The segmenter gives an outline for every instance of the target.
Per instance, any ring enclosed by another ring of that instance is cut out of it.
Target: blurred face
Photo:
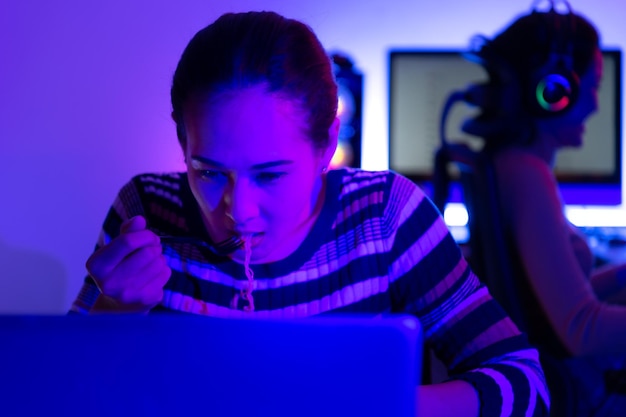
[[[598,92],[602,76],[603,68],[602,54],[598,48],[595,52],[593,61],[589,68],[580,80],[579,95],[577,100],[570,110],[562,115],[552,118],[542,120],[538,122],[539,129],[553,138],[556,147],[579,147],[583,144],[584,124],[589,116],[598,111]]]
[[[187,138],[185,153],[190,186],[200,206],[209,235],[215,241],[221,241],[234,234],[252,235],[252,261],[257,262],[270,262],[284,258],[296,249],[316,216],[315,210],[321,198],[323,170],[327,165],[333,153],[317,150],[306,134],[306,113],[293,102],[266,92],[264,84],[221,94],[212,98],[202,97],[188,104],[183,115]],[[236,259],[244,259],[240,249],[232,256]]]

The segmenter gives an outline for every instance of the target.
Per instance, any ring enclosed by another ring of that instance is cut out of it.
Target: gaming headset
[[[546,62],[531,74],[529,87],[531,96],[527,100],[530,104],[532,112],[539,116],[549,116],[563,113],[570,109],[578,97],[579,85],[579,78],[573,70],[573,43],[568,40],[575,31],[575,19],[572,13],[572,9],[567,1],[563,0],[560,2],[566,7],[566,13],[562,14],[557,11],[555,1],[550,0],[550,9],[546,12],[540,12],[533,6],[533,13],[540,15],[545,21],[546,34],[552,45]],[[564,29],[560,27],[561,21],[558,16],[566,16]]]
[[[579,89],[579,78],[573,70],[573,45],[569,37],[575,30],[575,19],[568,2],[564,0],[549,0],[550,10],[540,11],[537,7],[542,0],[533,3],[532,14],[543,21],[544,37],[551,44],[547,60],[523,79],[518,76],[493,47],[490,40],[482,36],[475,37],[474,41],[479,40],[482,44],[478,51],[464,55],[468,60],[480,63],[490,74],[492,82],[482,85],[483,89],[498,90],[493,92],[482,93],[483,97],[500,98],[495,101],[481,102],[480,97],[470,90],[465,101],[471,104],[481,106],[484,110],[488,107],[499,109],[500,113],[520,111],[514,104],[522,101],[532,116],[544,117],[561,114],[569,110],[577,100]],[[562,13],[556,10],[557,4],[562,4],[566,10]],[[560,27],[564,23],[566,27]]]

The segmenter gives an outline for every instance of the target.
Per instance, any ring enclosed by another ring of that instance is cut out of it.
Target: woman
[[[618,265],[595,270],[592,253],[584,237],[565,217],[558,185],[552,170],[556,154],[561,148],[582,146],[585,120],[598,109],[597,94],[602,74],[602,60],[598,32],[588,20],[572,12],[558,13],[553,6],[549,11],[534,11],[517,19],[491,40],[486,40],[474,55],[486,68],[490,77],[481,97],[490,97],[481,103],[483,111],[479,117],[466,122],[464,129],[485,139],[485,152],[491,154],[496,174],[497,188],[505,233],[513,254],[513,270],[522,271],[522,277],[518,277],[519,301],[531,343],[539,347],[553,397],[553,414],[558,415],[623,415],[626,398],[614,392],[620,390],[618,380],[621,371],[626,377],[626,265]],[[551,384],[551,377],[562,378]],[[564,391],[564,383],[573,385]]]
[[[390,172],[368,172],[354,169],[326,170],[338,143],[337,90],[328,56],[312,31],[301,23],[267,11],[225,15],[196,34],[184,51],[174,75],[171,93],[174,120],[188,169],[185,173],[139,175],[122,189],[106,219],[97,249],[87,262],[89,275],[72,311],[85,313],[116,312],[180,311],[219,317],[301,317],[326,313],[415,314],[423,323],[428,341],[450,368],[450,381],[419,388],[421,415],[490,416],[512,411],[537,415],[546,414],[549,402],[537,356],[468,267],[438,212],[415,184]],[[234,237],[240,244],[230,253],[220,244],[168,243],[159,235],[192,236],[204,242],[222,242]]]

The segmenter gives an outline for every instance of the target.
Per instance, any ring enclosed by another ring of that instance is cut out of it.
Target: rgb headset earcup
[[[573,105],[578,97],[579,81],[577,75],[573,72],[551,65],[537,72],[531,83],[529,100],[533,113],[539,116],[547,116],[560,114],[569,110]]]
[[[562,14],[556,11],[555,1],[550,0],[551,7],[548,12],[538,12],[535,8],[533,12],[544,24],[544,41],[550,43],[550,51],[544,64],[539,67],[531,74],[528,94],[532,113],[538,116],[549,116],[561,114],[569,110],[577,100],[579,88],[579,79],[573,69],[573,46],[570,38],[575,32],[575,20],[568,2],[563,2],[567,9],[567,13]]]

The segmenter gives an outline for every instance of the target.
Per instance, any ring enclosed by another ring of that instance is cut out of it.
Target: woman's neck
[[[528,150],[536,156],[543,160],[552,168],[554,167],[557,149],[554,138],[550,135],[546,133],[538,131],[532,141],[528,146]]]

